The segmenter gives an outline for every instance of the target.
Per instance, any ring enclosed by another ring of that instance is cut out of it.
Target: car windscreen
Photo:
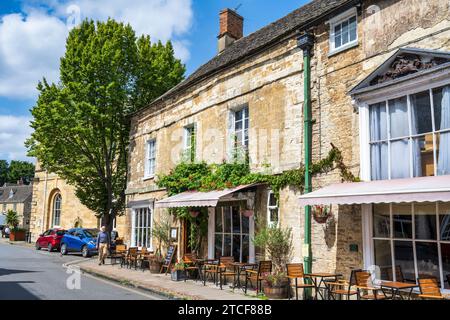
[[[95,229],[85,229],[84,231],[86,235],[87,236],[92,238],[96,238],[99,232],[99,230]]]
[[[66,232],[65,230],[58,230],[57,232],[56,230],[56,235],[61,236],[67,233]]]

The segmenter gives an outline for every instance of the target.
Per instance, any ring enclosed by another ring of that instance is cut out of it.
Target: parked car
[[[64,235],[61,241],[61,247],[60,251],[62,255],[66,255],[70,252],[81,252],[82,256],[86,258],[98,252],[96,248],[96,242],[97,236],[100,230],[96,229],[78,228],[74,228],[68,230]]]
[[[38,251],[42,248],[47,248],[50,253],[54,250],[59,250],[60,248],[60,244],[63,237],[66,232],[66,230],[55,228],[54,229],[50,229],[41,234],[40,235],[36,242],[35,247]]]

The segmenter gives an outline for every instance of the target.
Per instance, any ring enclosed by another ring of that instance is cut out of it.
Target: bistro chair
[[[349,301],[351,296],[358,295],[358,291],[353,288],[356,286],[356,272],[363,271],[360,269],[356,269],[358,270],[352,270],[351,272],[349,281],[343,280],[339,280],[336,282],[325,282],[329,289],[328,292],[330,293],[330,297],[335,300],[336,300],[336,298],[337,294],[341,300],[344,295]]]
[[[219,269],[218,268],[218,264],[219,262],[215,260],[208,260],[203,266],[203,283],[205,287],[208,277],[209,276],[211,280],[212,280],[214,284],[217,284],[218,274]]]
[[[369,300],[377,300],[386,299],[386,295],[384,293],[381,288],[378,288],[373,284],[370,272],[364,270],[355,272],[356,282],[356,286],[358,294],[358,299]],[[378,293],[381,292],[381,294]]]
[[[226,282],[227,277],[233,277],[233,287],[235,286],[236,282],[236,278],[237,274],[233,265],[235,261],[234,256],[229,256],[231,257],[220,257],[219,261],[219,265],[218,269],[219,273],[219,281],[221,291],[222,289],[222,285],[227,283]]]
[[[296,263],[292,264],[286,264],[287,272],[287,276],[289,285],[288,292],[288,298],[290,301],[291,297],[291,289],[292,285],[291,281],[294,280],[295,291],[296,295],[296,300],[298,300],[298,288],[303,289],[303,297],[306,297],[305,292],[307,288],[315,288],[314,284],[305,283],[305,279],[310,279],[310,277],[309,276],[305,276],[304,272],[304,268],[302,263]],[[302,283],[298,283],[300,278],[301,282]],[[317,291],[316,293],[316,300],[317,298]]]
[[[130,248],[129,248],[127,253],[124,259],[124,263],[127,267],[131,268],[134,264],[135,269],[137,269],[138,253],[138,248],[136,247],[132,247]]]
[[[122,245],[124,244],[120,245],[116,245],[116,247],[114,251],[110,253],[110,256],[111,264],[115,264],[117,263],[117,259],[122,260],[124,253],[126,253],[126,245]],[[114,263],[113,262],[114,260]]]
[[[185,265],[184,269],[185,275],[185,281],[189,278],[192,273],[196,273],[197,275],[195,279],[196,281],[200,278],[201,274],[200,272],[200,268],[197,262],[197,258],[196,254],[191,253],[189,254],[185,254],[182,259]]]
[[[245,270],[245,293],[247,293],[248,286],[248,282],[249,282],[253,285],[253,281],[257,282],[256,283],[256,286],[257,296],[260,291],[262,291],[262,281],[266,279],[268,275],[272,272],[272,261],[260,261],[258,265],[257,270],[253,269],[249,269]]]
[[[145,267],[150,264],[149,263],[148,257],[152,252],[147,249],[146,247],[142,247],[142,248],[138,254],[138,258],[139,264],[143,272],[144,270],[145,272]]]
[[[418,278],[417,280],[419,285],[420,290],[420,294],[417,296],[423,299],[448,299],[449,297],[448,295],[444,295],[441,293],[439,283],[436,277],[426,277],[422,278]]]

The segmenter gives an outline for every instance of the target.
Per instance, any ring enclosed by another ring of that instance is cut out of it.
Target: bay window
[[[371,180],[380,180],[442,175],[450,174],[450,85],[436,88],[369,105]]]

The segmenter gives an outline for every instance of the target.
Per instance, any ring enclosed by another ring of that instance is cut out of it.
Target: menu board
[[[169,270],[172,264],[174,256],[176,252],[176,245],[172,245],[168,248],[164,261],[164,263],[161,269],[161,273],[166,267],[166,275]]]

